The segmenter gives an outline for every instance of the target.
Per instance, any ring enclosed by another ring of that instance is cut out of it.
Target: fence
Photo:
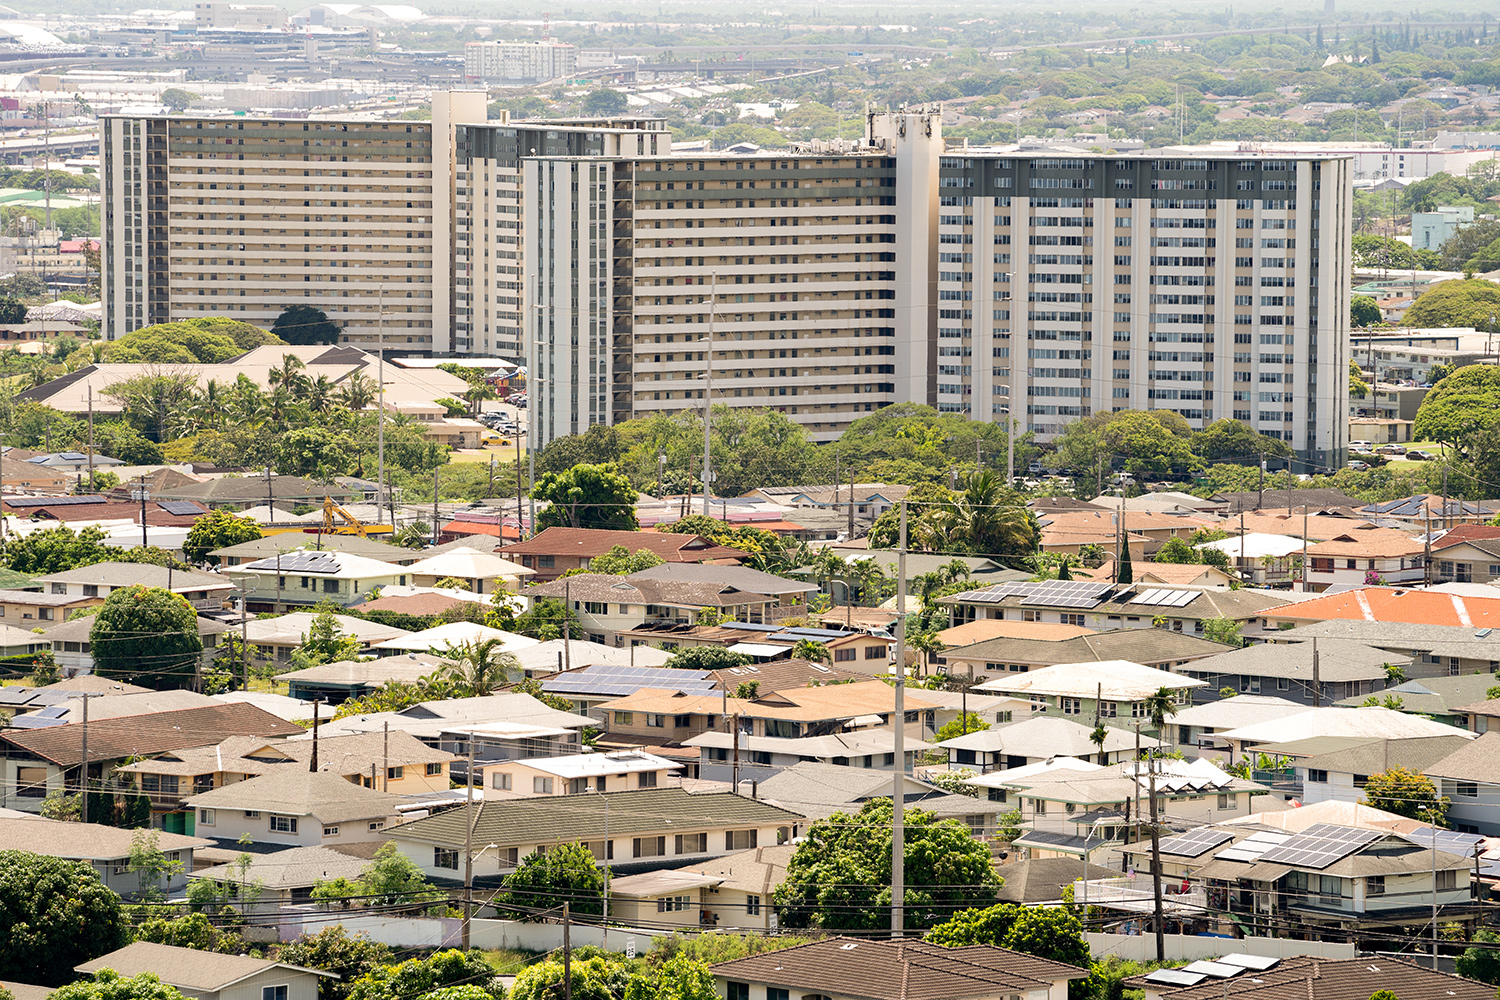
[[[425,948],[460,947],[462,940],[462,919],[446,917],[406,917],[356,914],[348,911],[332,912],[315,907],[286,907],[281,912],[278,931],[279,940],[286,943],[306,933],[316,933],[332,923],[340,924],[350,935],[363,933],[373,940],[398,948]],[[534,951],[551,951],[561,947],[563,927],[560,923],[522,923],[517,921],[475,918],[471,925],[471,945],[483,949],[512,948]],[[632,937],[642,953],[648,948],[653,935],[666,932],[638,928],[610,927],[607,934],[607,944],[612,950],[623,951]],[[575,922],[569,931],[573,946],[606,945],[606,931],[600,926]]]
[[[1216,957],[1236,953],[1280,959],[1300,955],[1308,955],[1331,959],[1348,959],[1356,956],[1355,944],[1347,942],[1306,941],[1267,937],[1228,938],[1209,936],[1166,934],[1164,938],[1165,955],[1168,960],[1185,960]],[[1109,955],[1141,961],[1151,960],[1156,958],[1154,934],[1127,935],[1090,933],[1085,935],[1091,953],[1097,958]]]

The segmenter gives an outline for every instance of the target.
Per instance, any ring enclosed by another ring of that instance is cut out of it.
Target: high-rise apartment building
[[[551,40],[530,42],[483,41],[466,43],[464,50],[464,76],[469,80],[499,83],[538,83],[573,76],[577,68],[578,54],[575,46]]]
[[[289,305],[315,305],[343,328],[345,341],[368,350],[383,338],[387,347],[415,353],[449,350],[447,275],[436,273],[435,260],[445,265],[450,201],[433,167],[451,163],[451,124],[445,121],[298,120],[113,115],[102,118],[102,189],[105,256],[102,279],[105,334],[110,340],[149,324],[219,314],[268,327]],[[468,118],[484,118],[483,95],[466,95],[456,109]],[[445,253],[433,254],[435,230],[444,238]]]
[[[716,404],[776,408],[826,442],[857,418],[891,403],[913,401],[987,420],[1014,419],[1045,442],[1075,418],[1115,409],[1173,409],[1197,427],[1231,416],[1285,441],[1312,465],[1340,465],[1346,437],[1351,168],[1345,155],[1182,147],[1113,155],[946,147],[935,110],[870,113],[863,140],[756,154],[672,153],[664,122],[643,118],[533,122],[486,121],[483,92],[434,95],[434,123],[111,117],[105,120],[106,330],[111,338],[151,322],[221,313],[267,325],[290,303],[322,307],[359,346],[373,346],[382,304],[387,345],[404,351],[512,357],[529,363],[538,444],[601,423]]]

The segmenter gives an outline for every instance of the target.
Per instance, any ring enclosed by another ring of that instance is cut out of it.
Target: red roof
[[[1484,524],[1461,524],[1455,526],[1441,536],[1440,543],[1444,546],[1473,539],[1481,540],[1500,539],[1500,526]]]
[[[746,557],[746,552],[716,544],[699,535],[656,532],[553,527],[549,527],[527,541],[500,548],[499,553],[509,558],[514,554],[560,555],[592,558],[604,554],[617,545],[632,551],[648,549],[667,562],[708,562],[731,559],[737,561]]]
[[[100,243],[96,240],[72,239],[72,240],[59,240],[59,249],[61,253],[82,253],[87,242],[89,250],[96,250],[100,249]]]
[[[1366,587],[1273,609],[1270,615],[1313,620],[1356,620],[1487,628],[1500,627],[1500,598],[1468,597],[1447,593],[1387,587]]]
[[[519,541],[520,535],[517,527],[496,522],[482,522],[463,519],[456,519],[443,526],[441,534],[445,536],[456,536],[479,535]]]

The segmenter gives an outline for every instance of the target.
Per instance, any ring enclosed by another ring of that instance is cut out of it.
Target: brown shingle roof
[[[1000,992],[1023,992],[1086,976],[1086,970],[994,946],[980,945],[949,949],[918,941],[875,941],[836,937],[793,948],[760,954],[711,966],[714,975],[804,991],[878,1000],[958,1000],[965,997],[991,997]]]
[[[497,551],[507,557],[517,554],[536,554],[565,555],[591,558],[605,553],[618,544],[631,552],[646,548],[666,561],[683,562],[698,562],[724,559],[741,560],[747,555],[742,551],[715,544],[699,535],[558,527],[549,527],[530,540],[503,547]]]
[[[90,722],[88,732],[90,760],[106,760],[155,754],[177,749],[214,744],[231,735],[276,737],[300,734],[306,730],[247,703],[239,702]],[[5,730],[0,736],[8,756],[34,756],[69,768],[82,761],[82,725],[77,723],[32,730]]]
[[[420,617],[428,617],[437,616],[457,606],[476,603],[436,593],[419,593],[410,595],[377,598],[356,606],[352,609],[363,612],[378,611],[386,611]]]
[[[1386,957],[1330,960],[1304,956],[1285,959],[1269,969],[1228,979],[1211,979],[1197,985],[1175,990],[1156,987],[1162,997],[1172,1000],[1217,1000],[1238,995],[1261,1000],[1365,1000],[1378,990],[1389,990],[1404,1000],[1493,1000],[1495,987],[1469,979],[1432,971],[1409,961]],[[1134,978],[1125,985],[1139,987],[1143,981]]]

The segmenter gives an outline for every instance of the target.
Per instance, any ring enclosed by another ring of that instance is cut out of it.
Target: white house
[[[382,840],[384,828],[397,822],[399,806],[411,806],[411,799],[367,788],[332,773],[295,768],[254,777],[186,798],[185,803],[196,811],[196,832],[220,840],[235,841],[247,834],[256,843],[296,846],[321,846]]]
[[[337,551],[294,551],[224,569],[224,575],[240,582],[245,589],[246,606],[250,612],[284,612],[293,607],[308,607],[328,602],[347,607],[365,602],[373,589],[409,582],[410,570],[406,567]]]

